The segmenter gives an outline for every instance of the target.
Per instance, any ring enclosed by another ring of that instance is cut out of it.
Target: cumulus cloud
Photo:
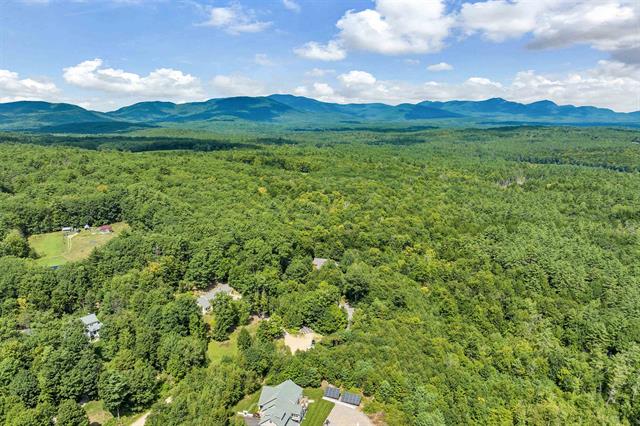
[[[368,86],[373,84],[376,82],[376,78],[371,74],[367,72],[363,71],[356,70],[352,70],[352,71],[338,76],[338,80],[347,87],[362,86]]]
[[[612,57],[627,62],[640,62],[640,3],[636,0],[584,0],[579,2],[542,0],[536,1],[520,0],[516,1],[498,0],[490,0],[483,2],[463,4],[460,13],[460,24],[467,34],[480,33],[487,39],[498,42],[530,33],[534,39],[529,43],[529,48],[556,48],[579,44],[586,44],[596,49],[612,53]]]
[[[209,20],[203,23],[202,25],[220,28],[229,33],[235,35],[242,33],[254,33],[264,31],[272,25],[272,22],[266,21],[261,21],[256,18],[254,10],[246,9],[238,4],[233,4],[227,7],[214,7],[209,10],[210,15]]]
[[[102,59],[96,58],[64,69],[63,77],[69,83],[79,87],[132,97],[150,99],[192,100],[199,99],[203,96],[199,79],[191,75],[178,70],[167,68],[157,69],[144,76],[118,69],[104,68]]]
[[[427,66],[427,70],[430,71],[434,72],[445,71],[453,70],[453,66],[445,62],[439,62],[441,63],[434,64]]]
[[[217,94],[221,96],[259,96],[267,94],[266,91],[265,85],[258,81],[241,75],[217,75],[212,79],[211,83]]]
[[[326,83],[316,82],[309,86],[300,86],[294,89],[294,94],[301,96],[311,97],[318,100],[326,102],[332,102],[345,103],[347,100],[341,96],[336,94],[335,89],[330,85]]]
[[[377,0],[375,9],[368,9],[358,12],[350,10],[337,22],[336,27],[340,30],[339,37],[348,48],[386,54],[402,54],[438,52],[444,45],[444,40],[448,35],[454,20],[452,16],[446,16],[444,0],[431,0],[426,2],[422,0]]]
[[[56,98],[60,91],[54,83],[47,81],[38,79],[28,78],[21,79],[18,73],[8,70],[0,69],[0,102],[9,102],[21,100],[52,100]]]
[[[445,0],[375,0],[375,7],[358,11],[349,9],[336,23],[338,31],[327,45],[314,41],[296,50],[313,52],[309,55],[299,54],[310,59],[341,60],[347,56],[348,51],[361,50],[387,55],[395,55],[436,52],[441,50],[452,35],[467,36],[478,33],[487,40],[498,42],[527,35],[531,36],[530,48],[558,48],[578,44],[585,44],[599,50],[609,52],[613,59],[628,63],[640,63],[640,0],[488,0],[464,3],[458,10],[445,7]],[[328,55],[328,46],[339,47],[340,54]]]
[[[338,61],[344,59],[346,56],[346,52],[339,41],[333,40],[324,45],[313,41],[309,42],[298,48],[294,49],[294,52],[299,56],[308,59],[326,61]]]
[[[314,85],[296,88],[298,94],[315,97],[322,100],[342,103],[349,102],[382,102],[392,104],[408,102],[414,103],[424,100],[480,100],[496,97],[502,97],[510,100],[527,103],[548,99],[560,104],[589,105],[610,108],[619,111],[633,111],[640,110],[640,98],[629,93],[640,93],[640,67],[615,61],[600,61],[596,67],[578,72],[561,75],[540,74],[532,70],[519,72],[509,82],[498,82],[482,76],[475,76],[458,83],[446,83],[434,81],[419,83],[380,80],[368,72],[356,70],[337,76],[338,85],[331,87],[332,91],[322,91]]]
[[[282,3],[285,8],[291,11],[295,12],[299,12],[301,11],[301,7],[300,6],[296,1],[292,0],[282,0]]]

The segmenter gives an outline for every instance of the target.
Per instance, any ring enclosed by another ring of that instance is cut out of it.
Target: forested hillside
[[[428,130],[413,132],[293,132],[269,141],[240,136],[230,140],[188,134],[183,145],[149,139],[116,139],[112,145],[91,139],[65,141],[0,134],[0,425],[49,425],[55,415],[59,425],[88,424],[79,403],[99,399],[114,416],[151,410],[147,425],[222,425],[235,422],[233,405],[265,383],[274,384],[289,378],[304,387],[317,387],[324,380],[365,394],[365,410],[390,425],[537,424],[640,424],[640,131],[528,127],[487,130]],[[131,227],[83,260],[51,268],[38,265],[26,238],[68,226],[99,225],[124,221]],[[247,324],[251,315],[271,320],[260,322],[255,336],[244,336],[238,353],[213,363],[206,356],[207,343]],[[240,302],[217,298],[213,326],[204,321],[192,292],[217,281],[229,283],[244,296]],[[283,328],[294,329],[307,325],[325,336],[312,350],[292,356],[277,343]],[[79,318],[94,311],[104,324],[97,342],[88,341]],[[355,309],[353,325],[347,330],[345,313],[337,307],[343,296]],[[313,271],[312,257],[330,258],[339,263]]]

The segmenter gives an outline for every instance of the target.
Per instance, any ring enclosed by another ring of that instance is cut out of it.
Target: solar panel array
[[[348,392],[344,392],[341,398],[341,401],[349,404],[357,406],[360,404],[361,400],[361,396],[353,393]]]
[[[340,390],[337,388],[333,387],[329,387],[325,390],[324,395],[324,396],[330,398],[338,400],[340,396]]]

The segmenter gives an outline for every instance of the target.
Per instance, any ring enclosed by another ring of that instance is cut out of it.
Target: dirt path
[[[147,417],[150,415],[150,411],[146,411],[142,416],[132,423],[131,424],[130,426],[144,426],[146,422]]]

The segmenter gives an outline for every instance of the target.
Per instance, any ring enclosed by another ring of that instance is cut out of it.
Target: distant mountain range
[[[87,110],[77,105],[36,101],[23,101],[0,104],[0,130],[13,130],[58,133],[108,133],[156,127],[188,127],[214,129],[221,126],[249,124],[256,124],[286,129],[334,129],[392,125],[485,126],[518,124],[563,125],[604,125],[640,127],[640,111],[629,113],[620,113],[607,109],[588,106],[578,107],[567,105],[560,106],[548,100],[525,104],[494,98],[482,101],[450,101],[444,102],[426,101],[415,104],[402,104],[393,106],[380,103],[358,104],[339,104],[323,102],[309,98],[283,94],[276,94],[264,97],[236,97],[213,99],[207,101],[178,104],[158,101],[138,103],[106,113]]]

